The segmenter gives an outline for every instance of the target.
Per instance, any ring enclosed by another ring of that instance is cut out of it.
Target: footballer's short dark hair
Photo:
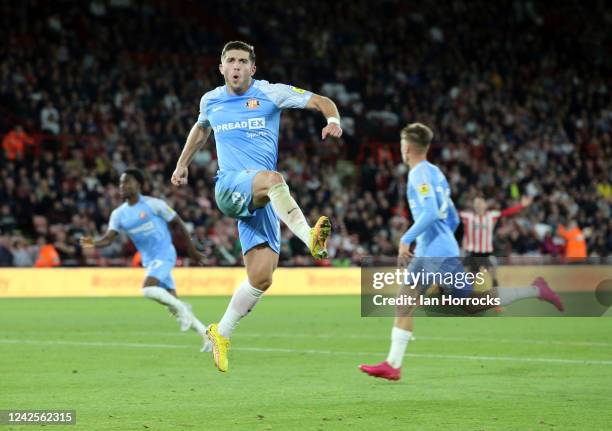
[[[249,53],[249,60],[254,64],[256,60],[256,56],[255,54],[254,47],[242,41],[230,41],[224,45],[221,55],[221,62],[225,58],[227,51],[232,50],[241,50]]]
[[[143,187],[144,183],[144,177],[143,172],[136,168],[129,168],[124,171],[124,174],[131,176],[133,178],[139,183],[140,187]]]

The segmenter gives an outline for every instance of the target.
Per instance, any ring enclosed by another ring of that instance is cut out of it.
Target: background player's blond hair
[[[421,123],[411,123],[404,127],[401,131],[401,138],[409,140],[415,146],[423,151],[427,149],[431,142],[433,138],[433,131],[427,126]]]

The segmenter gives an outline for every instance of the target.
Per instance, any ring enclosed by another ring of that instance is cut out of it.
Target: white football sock
[[[205,336],[207,332],[207,328],[192,312],[192,329],[202,336]]]
[[[308,223],[301,209],[291,195],[287,183],[280,183],[272,186],[268,191],[268,196],[275,212],[279,217],[287,226],[290,230],[304,242],[309,249],[310,247],[310,232],[311,228]]]
[[[400,368],[402,365],[404,354],[413,332],[407,330],[401,329],[394,326],[392,329],[391,340],[391,347],[388,356],[386,360],[393,368]]]
[[[249,313],[256,304],[264,292],[251,286],[247,278],[235,291],[226,310],[226,311],[218,325],[218,333],[224,337],[229,338],[240,320]]]
[[[142,292],[145,297],[162,303],[173,307],[178,310],[184,308],[185,306],[180,300],[171,294],[165,289],[160,287],[154,286],[147,286],[142,289]]]
[[[166,305],[171,312],[177,319],[180,324],[181,331],[186,331],[193,326],[193,321],[194,317],[191,311],[191,307],[181,301],[165,289],[155,286],[147,286],[142,289],[143,295],[148,298]]]
[[[530,286],[528,287],[518,287],[510,288],[498,287],[498,296],[500,300],[500,305],[504,306],[512,303],[518,300],[523,299],[537,297],[539,296],[539,289],[535,286]]]

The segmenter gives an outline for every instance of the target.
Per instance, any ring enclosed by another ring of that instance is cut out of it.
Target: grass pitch
[[[410,343],[401,382],[374,379],[358,371],[357,364],[383,361],[388,348],[391,318],[360,318],[358,297],[267,297],[263,299],[252,314],[241,322],[233,338],[229,373],[216,372],[210,354],[199,353],[201,342],[194,332],[180,333],[177,324],[161,306],[143,299],[7,299],[0,301],[0,409],[76,409],[76,426],[51,426],[55,430],[335,430],[603,430],[611,427],[612,383],[612,318],[416,318],[416,339]],[[226,307],[228,297],[187,298],[205,324],[218,319]],[[2,425],[0,430],[46,429],[50,427]]]

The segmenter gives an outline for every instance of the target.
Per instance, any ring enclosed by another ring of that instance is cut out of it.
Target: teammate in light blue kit
[[[293,198],[281,174],[275,171],[277,165],[279,125],[281,110],[291,108],[317,110],[324,115],[328,123],[322,130],[321,138],[331,137],[338,138],[342,135],[338,111],[334,103],[329,99],[295,87],[252,79],[256,69],[254,48],[244,42],[234,41],[226,44],[222,51],[219,69],[225,80],[225,85],[208,92],[201,99],[199,116],[190,133],[171,180],[174,185],[187,184],[188,167],[195,154],[206,142],[211,132],[214,132],[219,165],[215,188],[215,196],[218,207],[226,215],[238,220],[238,229],[248,278],[237,288],[221,321],[209,327],[208,336],[212,343],[215,364],[220,371],[228,371],[229,338],[237,324],[256,304],[264,291],[271,285],[273,273],[277,266],[280,249],[280,218],[296,236],[306,244],[315,259],[327,258],[326,242],[331,230],[329,218],[322,216],[312,228]]]
[[[434,135],[430,128],[420,123],[412,123],[401,130],[401,152],[404,163],[410,166],[407,188],[407,195],[414,223],[401,238],[398,253],[398,266],[407,266],[410,273],[430,273],[453,274],[464,273],[464,268],[459,256],[459,246],[454,236],[454,232],[459,223],[459,218],[451,197],[451,193],[447,180],[439,168],[427,161],[427,152]],[[390,380],[399,380],[401,376],[401,367],[406,348],[412,336],[414,306],[406,306],[396,315],[391,337],[391,347],[386,360],[376,365],[361,365],[360,369],[371,376],[384,378]],[[464,278],[461,286],[439,286],[446,293],[459,298],[476,297],[498,297],[501,305],[506,305],[520,299],[536,297],[553,304],[560,312],[564,309],[558,297],[549,287],[545,280],[538,276],[531,286],[510,288],[504,288],[498,292],[495,288],[482,292],[474,292],[474,285]],[[467,313],[479,312],[494,307],[483,303],[482,306],[462,307]],[[430,286],[426,283],[410,283],[422,292]],[[410,252],[410,246],[416,240],[415,255]]]
[[[464,272],[464,268],[459,258],[460,254],[460,249],[454,233],[459,223],[459,217],[451,197],[451,191],[445,176],[439,168],[425,159],[421,160],[418,156],[412,155],[415,151],[408,150],[407,157],[411,157],[410,168],[407,186],[407,196],[414,223],[402,237],[399,256],[400,264],[406,264],[406,257],[412,257],[408,248],[416,239],[416,245],[413,258],[408,269],[412,274],[423,270],[429,273],[451,273]],[[465,297],[469,296],[473,290],[473,286],[469,283],[460,289],[450,286],[446,287],[454,296]],[[423,285],[420,289],[425,289],[428,285]]]
[[[120,177],[120,193],[125,202],[111,213],[107,231],[99,240],[88,236],[80,238],[80,242],[83,247],[105,247],[111,244],[120,231],[126,233],[142,256],[142,264],[147,270],[142,290],[144,296],[166,305],[177,318],[184,332],[191,327],[203,337],[205,342],[202,351],[211,350],[206,336],[206,327],[192,314],[190,306],[177,298],[174,281],[171,272],[175,265],[177,254],[172,242],[171,227],[177,227],[188,241],[189,247],[188,254],[195,262],[200,263],[204,257],[194,246],[186,227],[178,214],[161,199],[141,195],[140,191],[144,181],[142,173],[135,169],[127,169]]]
[[[407,196],[414,223],[401,239],[402,244],[409,246],[416,240],[415,256],[432,257],[449,256],[459,256],[459,246],[454,236],[454,232],[459,223],[459,218],[453,202],[450,196],[451,192],[447,180],[439,168],[426,160],[422,160],[410,168],[407,186]]]
[[[423,270],[427,273],[463,271],[459,256],[459,246],[454,236],[454,231],[458,225],[459,218],[451,198],[449,185],[443,173],[434,165],[428,162],[426,156],[433,134],[430,128],[420,123],[413,123],[405,127],[401,133],[401,152],[403,161],[410,167],[407,188],[407,195],[414,223],[401,238],[398,253],[398,266],[407,266],[410,261],[408,271],[415,274]],[[396,316],[392,333],[392,341],[390,351],[386,361],[375,365],[360,365],[361,370],[375,377],[381,377],[391,380],[399,380],[401,373],[401,366],[406,347],[412,335],[414,307],[409,307],[400,315]],[[453,295],[468,296],[474,288],[469,284],[461,290],[451,287]],[[414,256],[410,250],[410,246],[416,239],[417,243]],[[427,285],[419,285],[418,289],[425,289]]]

